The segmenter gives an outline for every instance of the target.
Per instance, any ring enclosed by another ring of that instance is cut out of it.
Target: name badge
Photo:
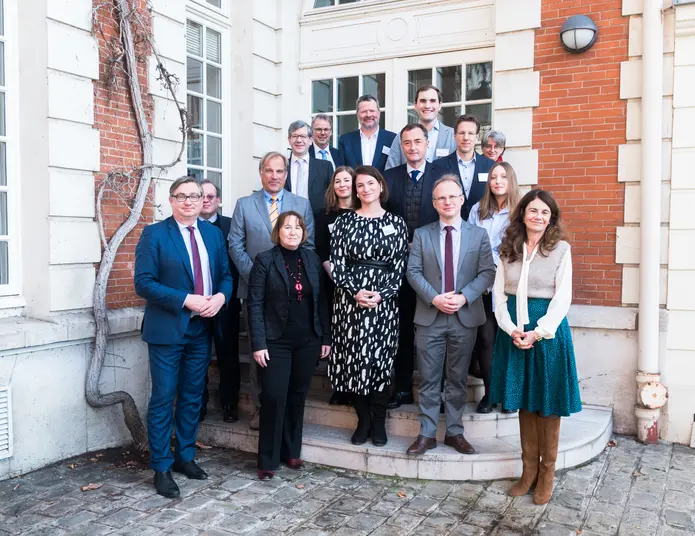
[[[396,231],[393,225],[391,224],[385,225],[387,226],[382,227],[382,232],[383,230],[384,235],[388,236],[395,233]]]
[[[437,148],[435,152],[435,156],[438,158],[441,157],[445,157],[449,155],[450,154],[447,148]]]
[[[389,154],[390,156],[390,147],[384,146],[382,146],[382,153],[388,156]]]
[[[487,182],[488,180],[488,173],[479,173],[478,176],[479,181],[482,182]]]
[[[328,227],[329,233],[332,233],[334,226],[334,224],[329,224]]]

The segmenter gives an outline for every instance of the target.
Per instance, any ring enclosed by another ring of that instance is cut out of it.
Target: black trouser
[[[215,319],[220,325],[213,327],[213,338],[219,372],[219,399],[222,406],[230,405],[234,406],[238,404],[240,385],[239,341],[241,302],[238,298],[232,298],[226,309],[221,310]],[[207,406],[209,400],[208,379],[206,374],[205,387],[203,398],[203,409]]]
[[[399,292],[398,298],[399,312],[399,345],[394,364],[395,374],[394,380],[396,392],[411,392],[415,359],[415,351],[414,320],[416,304],[416,294],[408,282],[404,280]]]
[[[487,293],[482,295],[482,300],[486,316],[486,320],[484,324],[478,327],[477,336],[472,356],[471,363],[477,361],[485,387],[485,395],[490,396],[490,386],[492,362],[494,344],[497,330],[497,323],[492,308],[492,293]]]
[[[284,338],[268,342],[269,361],[267,367],[260,367],[261,399],[258,462],[259,469],[273,471],[278,468],[281,460],[299,458],[301,453],[304,410],[305,402],[316,366],[317,355],[320,356],[321,342],[317,336],[298,338]]]

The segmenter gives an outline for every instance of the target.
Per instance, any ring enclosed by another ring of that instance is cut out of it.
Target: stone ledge
[[[0,319],[0,352],[6,352],[11,350],[34,347],[49,344],[83,340],[93,338],[95,333],[95,325],[93,316],[91,312],[56,314],[45,318],[15,317]],[[111,335],[117,335],[135,333],[139,330],[144,312],[143,308],[135,308],[109,310],[108,316]]]
[[[571,328],[605,329],[614,330],[637,330],[637,316],[638,310],[635,308],[631,308],[604,306],[593,306],[589,305],[573,304],[567,316]]]

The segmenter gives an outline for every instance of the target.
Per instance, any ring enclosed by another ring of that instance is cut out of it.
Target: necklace
[[[301,283],[301,265],[302,265],[300,256],[297,259],[297,274],[295,275],[290,268],[285,260],[285,266],[287,270],[289,275],[295,282],[295,287],[294,287],[297,292],[297,300],[302,302],[302,291],[303,287]]]

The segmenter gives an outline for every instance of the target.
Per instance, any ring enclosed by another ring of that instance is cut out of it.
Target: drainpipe
[[[642,22],[642,87],[641,120],[642,163],[640,238],[640,282],[638,325],[638,362],[636,374],[637,388],[636,414],[639,440],[644,443],[657,443],[659,438],[658,423],[662,406],[666,403],[666,388],[660,383],[659,362],[659,291],[660,251],[660,203],[655,201],[661,198],[662,138],[663,27],[662,22],[662,0],[644,0]]]

